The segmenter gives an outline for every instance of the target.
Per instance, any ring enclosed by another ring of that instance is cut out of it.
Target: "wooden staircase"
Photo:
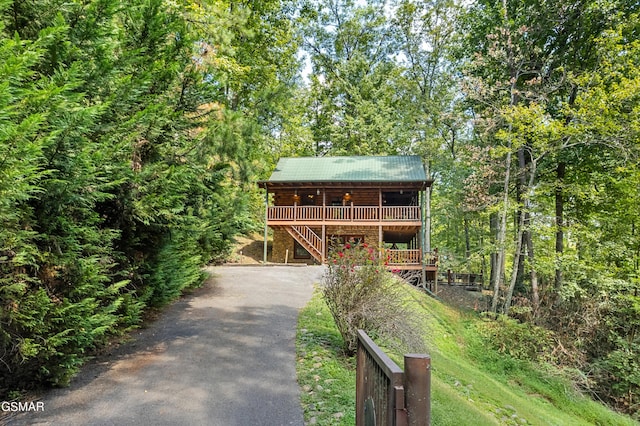
[[[283,226],[289,234],[313,256],[318,262],[323,263],[322,240],[311,228],[305,225],[286,225],[288,226]]]

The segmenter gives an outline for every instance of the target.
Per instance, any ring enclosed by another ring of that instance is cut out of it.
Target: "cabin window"
[[[383,192],[383,204],[386,206],[414,206],[418,205],[418,194],[414,191],[399,191],[395,192]]]
[[[362,235],[346,235],[345,234],[343,243],[359,244],[364,243],[364,236]]]
[[[301,198],[301,205],[306,206],[311,206],[316,205],[315,199],[317,195],[312,193],[303,194]]]
[[[296,241],[294,241],[294,259],[310,259],[311,255],[301,244]]]
[[[330,250],[338,247],[342,247],[344,244],[349,243],[353,245],[360,244],[364,243],[364,235],[333,235],[329,240],[329,246]]]

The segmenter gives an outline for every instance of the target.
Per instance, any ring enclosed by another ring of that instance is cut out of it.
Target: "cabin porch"
[[[271,225],[274,233],[274,243],[272,251],[271,261],[278,263],[325,263],[333,246],[349,243],[366,243],[378,250],[387,267],[393,270],[420,270],[424,268],[429,271],[437,271],[437,251],[431,252],[422,252],[419,233],[420,228],[410,227],[347,226],[339,225],[320,226],[292,225]]]

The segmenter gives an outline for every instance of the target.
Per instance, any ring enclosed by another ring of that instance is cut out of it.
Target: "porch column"
[[[322,202],[322,210],[323,208],[322,219],[324,223],[326,219],[326,188],[323,188],[322,193],[323,197]]]
[[[321,243],[322,249],[322,263],[325,263],[326,259],[326,248],[327,250],[326,243],[326,188],[323,188],[322,191],[322,245]]]
[[[378,198],[379,203],[378,216],[379,229],[378,236],[378,245],[379,255],[381,259],[384,253],[383,240],[382,219],[383,221],[382,200],[382,189],[378,187],[378,193],[379,191]]]
[[[266,264],[267,262],[267,249],[268,227],[268,189],[265,184],[265,214],[264,233],[263,256],[263,263]]]
[[[424,230],[425,238],[424,237],[425,244],[425,249],[427,252],[431,252],[431,188],[428,184],[424,190],[425,208],[425,215],[424,224],[425,232]],[[427,162],[425,166],[427,179],[431,178],[430,177],[429,163]]]

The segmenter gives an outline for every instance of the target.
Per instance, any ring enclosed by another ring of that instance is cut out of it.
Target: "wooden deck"
[[[417,249],[409,250],[404,250],[386,249],[385,254],[386,264],[389,269],[408,270],[417,270],[423,268],[423,260],[421,254],[421,250]],[[430,271],[437,271],[438,267],[438,259],[436,253],[425,253],[424,266],[425,270]]]
[[[295,223],[316,224],[328,223],[333,224],[347,223],[352,224],[360,222],[366,225],[373,225],[379,223],[389,224],[394,223],[404,224],[421,225],[421,218],[420,207],[415,206],[295,206],[269,206],[267,213],[268,224],[291,224]]]
[[[353,230],[364,228],[378,228],[379,245],[382,241],[383,232],[392,231],[416,234],[423,225],[422,220],[421,207],[413,205],[392,206],[378,205],[352,205],[336,206],[324,206],[291,205],[267,206],[266,219],[270,227],[284,229],[320,263],[325,263],[327,255],[328,243],[324,241],[326,228],[338,226]],[[387,267],[392,270],[418,270],[437,271],[437,253],[426,253],[423,258],[422,250],[414,248],[408,249],[388,249],[381,253]],[[316,231],[321,228],[323,233]],[[312,228],[316,229],[315,233]]]

